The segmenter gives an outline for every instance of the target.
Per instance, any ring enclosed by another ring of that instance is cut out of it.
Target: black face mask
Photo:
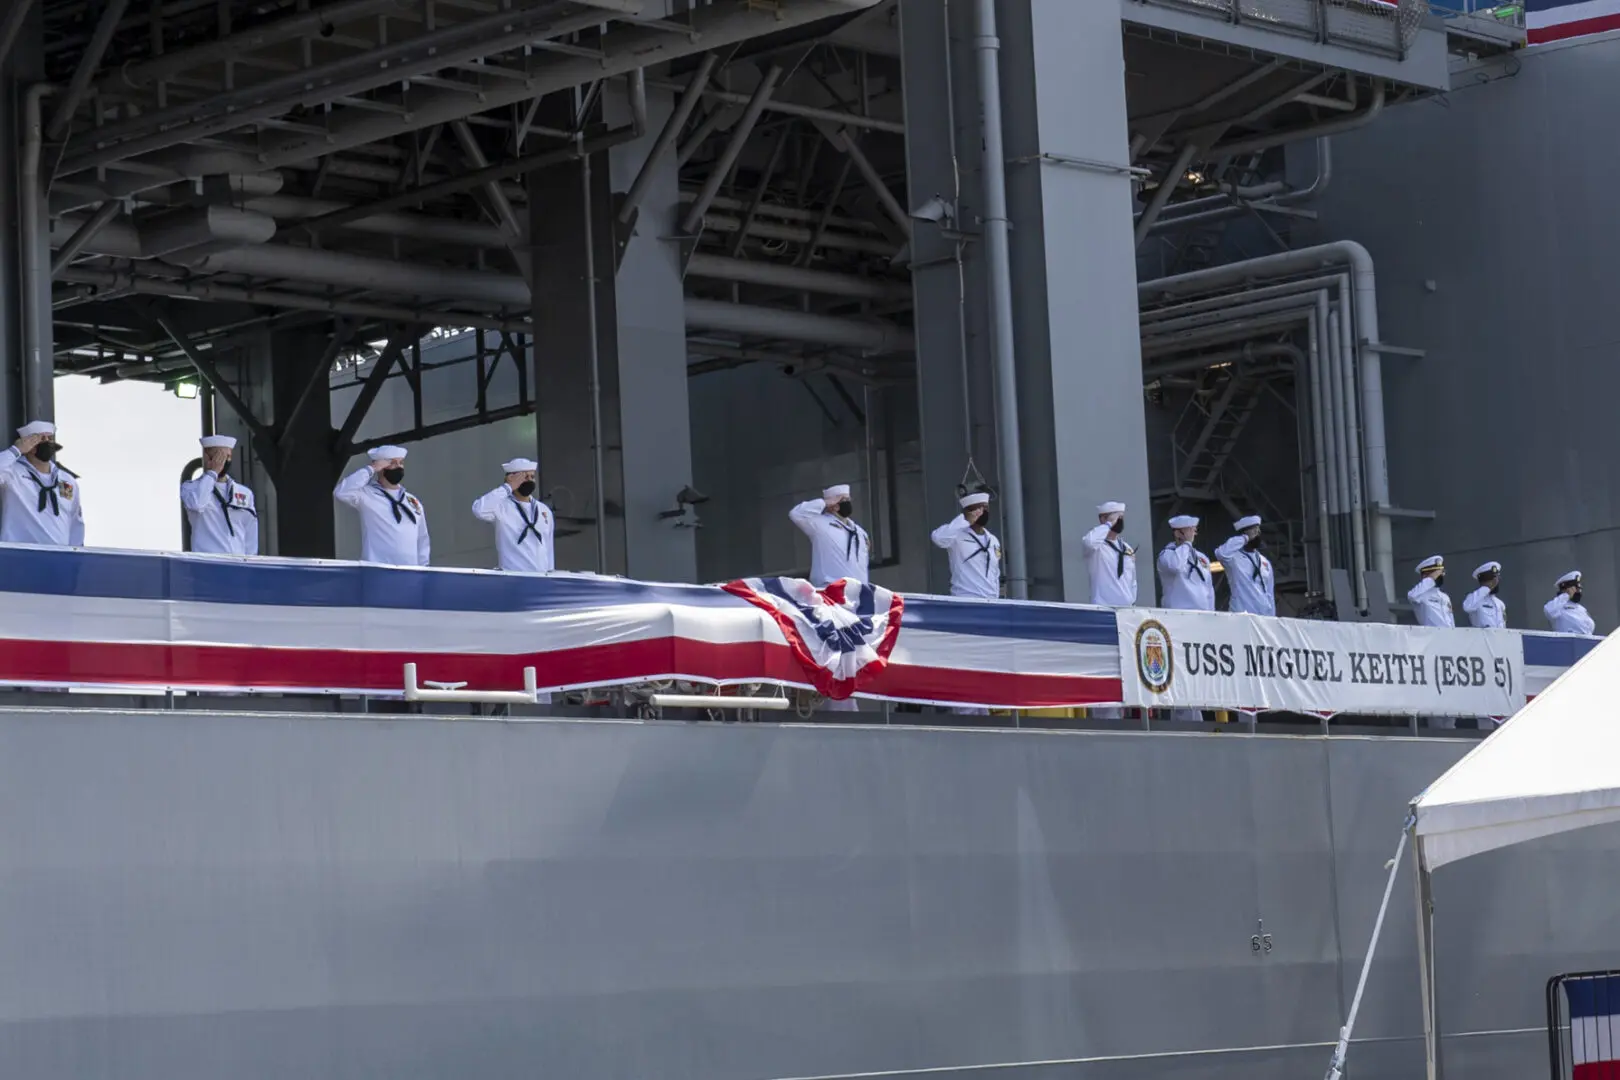
[[[1576,589],[1570,594],[1571,602],[1579,604],[1582,600],[1582,592],[1580,589]]]
[[[219,482],[223,482],[229,479],[229,466],[227,462],[226,466],[222,466],[217,475]]]
[[[1261,550],[1264,546],[1264,540],[1259,536],[1255,536],[1247,539],[1245,543],[1245,550],[1254,551]]]
[[[852,516],[853,510],[853,505],[851,501],[846,499],[838,503],[835,508],[837,515],[843,518],[848,518]]]
[[[389,468],[383,470],[381,475],[388,483],[397,485],[403,480],[405,473],[405,468],[396,466]]]
[[[38,460],[42,462],[48,462],[53,458],[57,448],[55,444],[47,441],[39,444],[33,449],[33,456]]]
[[[1116,535],[1122,533],[1125,525],[1125,520],[1122,515],[1114,521],[1110,527],[1110,532]]]
[[[1437,587],[1443,586],[1445,582],[1445,574],[1441,573],[1433,579]]]
[[[515,490],[518,495],[525,497],[531,496],[536,489],[536,483],[532,480],[525,480],[519,484]]]
[[[1494,595],[1498,590],[1499,580],[1493,577],[1488,577],[1481,580],[1481,584],[1488,589]]]

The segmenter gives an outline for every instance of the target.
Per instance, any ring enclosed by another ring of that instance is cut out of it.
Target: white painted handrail
[[[418,671],[416,663],[406,663],[404,667],[404,695],[406,701],[437,702],[462,702],[496,704],[538,704],[537,676],[535,667],[525,667],[524,672],[524,691],[473,691],[458,689],[441,689],[425,688],[418,685]]]
[[[790,706],[789,700],[783,697],[745,697],[654,693],[648,698],[651,704],[658,707],[698,708],[715,709],[755,709],[773,711],[786,711]]]

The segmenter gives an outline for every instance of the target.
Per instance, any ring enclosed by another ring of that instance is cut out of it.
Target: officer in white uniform
[[[230,477],[228,469],[237,440],[231,436],[211,435],[200,438],[203,455],[203,473],[199,478],[180,484],[180,498],[190,526],[192,552],[252,556],[259,554],[259,531],[254,492]]]
[[[1173,541],[1163,549],[1158,559],[1158,568],[1162,583],[1163,607],[1168,609],[1214,611],[1215,607],[1215,593],[1212,568],[1208,557],[1194,547],[1199,518],[1182,514],[1169,520],[1173,533]]]
[[[1445,578],[1445,568],[1442,556],[1433,555],[1420,562],[1415,568],[1421,579],[1407,594],[1419,625],[1432,627],[1451,628],[1455,626],[1451,599],[1442,589]]]
[[[1082,537],[1082,545],[1086,553],[1091,587],[1091,603],[1098,606],[1128,607],[1137,604],[1136,548],[1123,540],[1125,503],[1110,500],[1097,506],[1099,524]]]
[[[33,421],[18,430],[19,440],[0,453],[0,543],[13,543],[81,547],[84,543],[81,487],[77,475],[54,461],[60,445],[55,442],[55,425],[45,421]]]
[[[934,545],[947,551],[951,570],[951,596],[995,599],[1001,596],[1001,549],[998,539],[986,527],[991,496],[986,491],[966,494],[959,501],[963,511],[953,521],[934,530],[930,537]]]
[[[424,507],[419,500],[403,488],[405,449],[395,446],[381,446],[368,451],[369,464],[341,480],[334,491],[335,500],[356,508],[361,518],[361,561],[386,565],[429,566],[430,542]]]
[[[530,459],[518,458],[501,465],[505,476],[503,483],[476,500],[471,507],[474,517],[494,525],[499,570],[543,574],[554,570],[554,519],[551,509],[535,497],[538,464]]]
[[[812,499],[796,506],[788,513],[792,522],[809,537],[812,551],[810,579],[814,586],[821,588],[838,579],[847,578],[863,583],[868,583],[870,547],[867,531],[852,520],[853,512],[849,484],[840,484],[824,489],[821,499]]]
[[[1478,585],[1464,600],[1462,605],[1471,625],[1477,628],[1502,628],[1506,627],[1505,614],[1505,603],[1497,594],[1500,582],[1501,564],[1495,561],[1489,561],[1476,568],[1473,575]]]
[[[1262,520],[1257,514],[1238,519],[1233,525],[1237,533],[1215,550],[1215,555],[1222,563],[1231,592],[1229,608],[1231,612],[1272,616],[1276,614],[1273,565],[1261,550],[1263,543],[1260,536]]]
[[[1557,595],[1544,606],[1544,612],[1553,630],[1558,633],[1592,635],[1595,631],[1595,622],[1582,604],[1582,573],[1577,570],[1568,573],[1559,578],[1556,584]]]

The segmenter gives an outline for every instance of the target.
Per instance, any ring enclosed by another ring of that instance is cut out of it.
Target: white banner
[[[1141,706],[1223,708],[1245,711],[1282,710],[1322,714],[1347,713],[1441,716],[1509,716],[1526,703],[1523,652],[1519,634],[1511,630],[1440,629],[1373,623],[1341,623],[1201,612],[1123,609],[1117,613],[1124,703]]]

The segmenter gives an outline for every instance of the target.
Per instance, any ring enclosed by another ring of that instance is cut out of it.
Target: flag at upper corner
[[[901,596],[879,587],[843,578],[819,590],[806,580],[784,577],[746,578],[728,583],[722,588],[760,608],[773,618],[811,685],[825,697],[838,701],[848,698],[886,666],[900,632],[904,604]]]
[[[1524,5],[1528,44],[1536,45],[1620,29],[1620,0],[1526,0]]]

